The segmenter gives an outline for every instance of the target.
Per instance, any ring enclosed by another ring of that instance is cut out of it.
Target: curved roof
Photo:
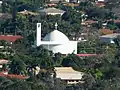
[[[63,42],[69,41],[68,37],[64,34],[61,32],[57,30],[55,30],[45,36],[43,39],[45,41],[50,41]]]

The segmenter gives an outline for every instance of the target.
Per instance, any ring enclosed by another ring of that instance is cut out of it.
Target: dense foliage
[[[69,6],[64,6],[63,3],[59,2],[56,7],[64,10],[67,12],[61,17],[58,15],[53,16],[51,15],[44,15],[46,16],[38,15],[37,16],[31,15],[23,15],[16,13],[25,9],[36,12],[39,12],[39,9],[46,7],[47,0],[3,0],[2,8],[2,12],[11,14],[13,18],[5,18],[4,20],[0,17],[0,32],[3,34],[7,34],[20,35],[24,37],[23,39],[19,40],[12,44],[8,42],[4,41],[0,41],[0,45],[5,47],[0,50],[0,58],[4,58],[9,60],[9,67],[5,67],[2,69],[8,69],[10,73],[15,74],[19,74],[29,76],[26,80],[13,79],[4,77],[0,77],[0,90],[119,90],[120,88],[120,37],[115,39],[115,44],[108,44],[100,43],[98,38],[99,34],[97,29],[102,28],[102,22],[110,19],[114,20],[118,17],[111,11],[111,5],[110,3],[114,0],[108,0],[105,7],[101,8],[96,6],[89,0],[85,2],[81,2],[78,6],[73,7]],[[87,33],[87,42],[78,42],[78,53],[97,53],[97,56],[91,57],[79,57],[74,54],[70,54],[65,56],[60,53],[53,54],[53,52],[45,49],[41,46],[37,47],[34,46],[36,39],[36,23],[41,21],[42,25],[42,38],[48,33],[54,29],[54,25],[57,21],[58,25],[58,30],[64,33],[71,39],[75,38],[76,41],[82,32]],[[54,66],[68,66],[72,67],[76,70],[80,71],[85,72],[83,79],[85,82],[81,84],[81,83],[74,85],[69,86],[64,82],[54,77],[51,77],[51,73],[53,73]],[[89,20],[96,20],[99,22],[94,25],[87,27],[81,25],[83,12],[88,15],[87,18]],[[106,28],[111,29],[119,30],[120,25],[113,22],[109,22]],[[29,67],[33,69],[36,66],[40,66],[41,70],[38,75],[34,75],[34,71],[29,72],[27,69]],[[6,54],[2,53],[3,52],[10,52],[10,54]],[[114,6],[118,5],[118,3],[113,3]],[[11,47],[12,48],[8,48],[8,46]]]

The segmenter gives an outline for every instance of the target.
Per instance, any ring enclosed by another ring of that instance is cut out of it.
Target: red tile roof
[[[89,20],[85,21],[85,23],[89,24],[93,24],[98,22],[93,20],[92,20]]]
[[[104,7],[106,5],[102,2],[98,2],[97,1],[96,6],[100,7]]]
[[[111,34],[113,34],[113,30],[107,29],[99,29],[99,32],[104,35]]]
[[[14,42],[19,39],[24,38],[22,36],[16,35],[15,36],[9,35],[0,35],[0,40],[5,40],[10,42]]]
[[[81,57],[90,56],[96,56],[98,54],[76,54],[76,55]]]
[[[56,4],[52,3],[50,4],[46,4],[51,7],[52,6],[56,6]]]
[[[9,78],[13,78],[22,79],[26,79],[28,77],[21,75],[10,74],[6,74],[0,73],[0,76]]]

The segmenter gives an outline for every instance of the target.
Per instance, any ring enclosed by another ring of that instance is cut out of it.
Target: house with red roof
[[[112,34],[113,34],[113,30],[107,29],[102,28],[104,29],[99,29],[99,33],[103,35]]]
[[[10,43],[11,44],[18,40],[24,38],[22,36],[16,35],[0,35],[0,40],[4,40]],[[8,55],[14,55],[15,54],[13,50],[12,51],[11,46],[7,45],[9,46],[0,45],[0,49],[2,49],[0,52],[1,54]],[[6,49],[5,50],[5,48],[6,48]]]
[[[85,20],[87,21],[83,21],[81,24],[81,25],[88,26],[92,25],[93,24],[98,23],[98,21],[90,20]]]
[[[106,5],[102,2],[98,2],[97,1],[96,6],[100,7],[104,7]]]
[[[20,39],[24,38],[23,37],[19,35],[0,35],[0,40],[3,40],[13,43],[17,40]]]
[[[27,76],[19,75],[12,74],[8,74],[0,73],[0,77],[12,78],[13,80],[13,78],[20,79],[24,79],[29,78]]]
[[[77,56],[82,57],[86,57],[93,56],[97,56],[97,54],[76,54]]]

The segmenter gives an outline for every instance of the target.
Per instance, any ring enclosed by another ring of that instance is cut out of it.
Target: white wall
[[[36,45],[39,46],[40,46],[41,42],[41,23],[37,23],[37,31],[36,36],[37,34],[36,38],[37,36],[36,40],[37,39]]]
[[[47,13],[47,15],[58,15],[62,16],[64,14],[62,13]]]

